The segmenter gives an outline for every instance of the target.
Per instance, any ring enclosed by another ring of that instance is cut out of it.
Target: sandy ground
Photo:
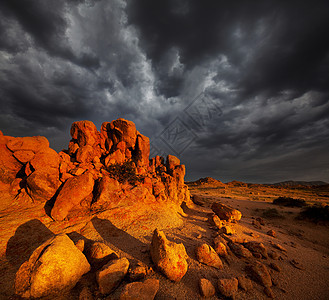
[[[274,241],[286,248],[287,252],[276,251],[281,254],[282,260],[260,259],[266,265],[273,261],[281,268],[281,272],[272,271],[272,277],[276,277],[277,285],[272,288],[276,299],[329,299],[329,227],[295,219],[300,209],[276,207],[284,219],[265,219],[265,225],[260,229],[255,229],[252,224],[252,219],[262,215],[262,211],[275,206],[267,201],[255,201],[240,199],[231,199],[219,197],[214,190],[211,195],[203,190],[194,189],[193,193],[203,195],[203,206],[195,205],[182,205],[182,209],[178,211],[174,223],[169,218],[167,223],[157,223],[157,217],[150,212],[150,219],[142,219],[130,226],[109,219],[106,212],[96,215],[81,218],[74,223],[61,223],[53,222],[44,212],[44,207],[40,205],[31,206],[27,208],[23,201],[15,200],[6,193],[0,193],[1,204],[0,219],[0,299],[19,299],[13,296],[13,285],[15,274],[19,267],[41,243],[55,233],[66,232],[74,240],[82,237],[88,240],[99,240],[105,242],[122,257],[127,257],[130,261],[139,260],[154,268],[148,250],[154,228],[163,229],[169,239],[178,243],[183,243],[189,256],[188,262],[189,266],[188,272],[179,283],[173,283],[156,271],[150,276],[160,280],[160,289],[155,299],[201,299],[198,284],[200,278],[207,278],[216,286],[218,279],[234,277],[245,273],[244,269],[248,261],[233,256],[227,261],[223,260],[225,266],[221,271],[199,263],[196,259],[194,252],[196,246],[204,242],[212,244],[217,232],[207,221],[207,216],[211,211],[210,207],[213,201],[220,201],[240,210],[243,215],[241,222],[232,226],[236,231],[236,237],[260,241],[269,249],[274,249],[270,242]],[[253,291],[246,293],[240,289],[235,299],[267,299],[261,286],[255,283]],[[70,294],[64,295],[59,299],[78,299],[79,284]],[[89,285],[91,289],[95,288],[95,279],[87,274],[82,280],[85,285]],[[124,281],[115,293],[107,297],[100,297],[97,299],[116,299],[125,283]],[[270,237],[265,233],[270,229],[276,230],[277,238]],[[302,270],[295,268],[289,261],[295,260],[303,266]],[[212,299],[222,299],[218,292]]]

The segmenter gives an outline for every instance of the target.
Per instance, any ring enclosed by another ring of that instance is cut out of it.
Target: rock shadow
[[[54,233],[47,228],[39,219],[33,219],[19,226],[16,230],[14,235],[8,240],[6,248],[6,257],[10,264],[13,265],[16,270],[26,261],[27,261],[34,251],[38,247],[50,238],[54,236]]]
[[[135,238],[123,230],[116,227],[113,223],[106,219],[101,219],[96,217],[91,220],[94,227],[101,237],[107,242],[112,245],[119,250],[128,254],[133,258],[141,261],[146,264],[150,264],[150,259],[148,254],[145,250],[147,249],[147,245],[139,240]]]

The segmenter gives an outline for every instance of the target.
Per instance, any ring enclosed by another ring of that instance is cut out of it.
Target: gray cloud
[[[176,153],[187,166],[187,179],[195,179],[201,176],[213,176],[222,180],[277,181],[288,179],[329,180],[329,162],[327,157],[329,124],[329,42],[328,38],[329,18],[329,5],[327,1],[288,1],[281,3],[274,1],[195,1],[133,1],[129,0],[93,1],[29,1],[10,0],[0,3],[0,128],[7,135],[45,135],[57,151],[66,146],[69,140],[69,127],[74,120],[91,119],[99,128],[102,122],[121,117],[134,121],[141,132],[150,137],[154,147],[159,153],[173,152],[172,141],[160,139],[159,135],[172,125],[176,118],[185,124],[185,137],[197,137],[180,153]],[[188,108],[204,112],[202,125],[189,112]],[[208,98],[208,107],[202,106],[197,99]]]

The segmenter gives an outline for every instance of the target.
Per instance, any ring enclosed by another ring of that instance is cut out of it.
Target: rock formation
[[[169,155],[166,160],[159,156],[149,159],[150,149],[149,139],[137,131],[134,123],[121,118],[110,122],[103,122],[100,133],[91,121],[79,121],[72,124],[70,133],[72,138],[67,149],[58,153],[50,148],[48,140],[44,137],[11,137],[0,135],[0,182],[11,185],[12,192],[16,195],[26,194],[35,202],[45,202],[51,199],[55,201],[51,213],[53,220],[60,221],[70,218],[70,213],[74,216],[85,214],[87,210],[100,211],[126,205],[138,202],[149,203],[160,206],[164,204],[180,206],[183,201],[189,202],[189,192],[187,187],[184,183],[185,168],[176,157]]]

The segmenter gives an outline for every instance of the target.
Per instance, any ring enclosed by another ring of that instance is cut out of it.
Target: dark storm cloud
[[[329,19],[329,1],[209,1],[186,0],[176,1],[126,0],[95,1],[12,0],[0,2],[0,97],[1,101],[0,128],[7,135],[46,135],[56,151],[66,146],[69,139],[69,127],[74,120],[91,119],[99,128],[102,122],[121,117],[134,121],[139,131],[150,137],[154,147],[161,153],[169,153],[168,141],[157,144],[161,132],[170,127],[175,119],[183,121],[193,141],[178,155],[187,166],[187,179],[208,175],[228,180],[235,179],[256,181],[290,179],[296,174],[301,178],[329,180],[329,163],[326,159],[329,125],[329,41],[328,37]],[[200,125],[188,113],[187,107],[198,110],[197,95],[204,96],[219,109],[217,116]],[[301,162],[311,157],[314,152],[318,158],[308,161],[306,173]],[[269,175],[266,168],[274,168]]]

